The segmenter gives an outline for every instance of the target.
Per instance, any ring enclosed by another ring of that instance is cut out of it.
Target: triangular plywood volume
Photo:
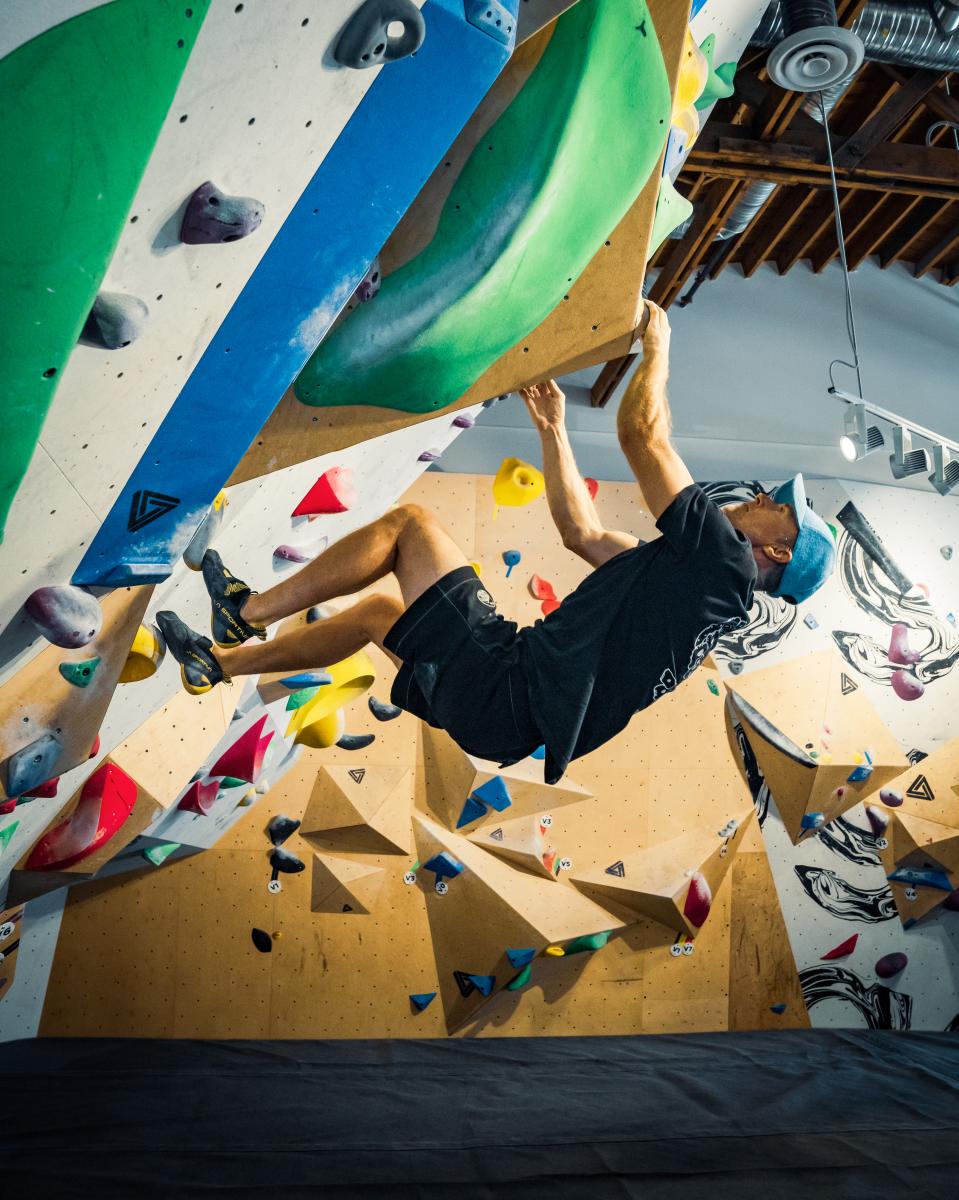
[[[902,749],[874,710],[861,687],[849,687],[850,680],[839,655],[829,650],[740,676],[726,683],[728,693],[727,722],[740,721],[791,840],[798,842],[884,786],[907,765]]]
[[[566,778],[560,784],[549,786],[543,781],[543,762],[530,758],[501,770],[496,764],[467,755],[447,734],[422,723],[420,727],[423,758],[422,805],[447,827],[458,828],[469,800],[479,794],[464,816],[478,814],[474,820],[465,820],[462,827],[473,827],[481,820],[494,819],[498,821],[554,811],[560,807],[592,798],[590,793]],[[494,780],[501,780],[494,794],[482,790]]]
[[[506,952],[509,948],[528,947],[539,953],[549,945],[565,943],[587,935],[615,930],[626,923],[571,887],[517,869],[466,839],[417,814],[414,819],[417,857],[424,863],[445,852],[463,866],[459,873],[445,881],[443,891],[426,890],[426,903],[444,1008],[450,1031],[462,1025],[488,997],[477,987],[465,995],[456,982],[456,974],[494,980],[488,994],[500,990],[517,974]],[[421,870],[420,879],[432,879]]]
[[[311,908],[312,912],[365,915],[369,914],[374,907],[385,879],[385,869],[376,865],[314,852],[312,881]]]
[[[517,866],[547,878],[556,878],[557,855],[546,841],[551,827],[542,823],[541,817],[531,816],[507,821],[489,822],[468,836],[471,842]]]
[[[587,894],[622,914],[642,915],[693,938],[707,918],[714,898],[725,878],[755,811],[750,804],[733,814],[728,823],[720,829],[695,831],[639,851],[625,858],[573,875],[573,883]]]
[[[409,854],[412,849],[412,771],[402,767],[370,765],[359,768],[331,765],[321,768],[312,789],[300,833],[314,844],[325,848],[356,853],[392,854]]]

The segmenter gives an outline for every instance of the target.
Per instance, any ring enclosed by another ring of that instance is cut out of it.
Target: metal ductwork
[[[863,43],[853,31],[838,27],[835,0],[782,0],[780,7],[782,33],[768,57],[767,68],[771,79],[784,89],[803,92],[820,91],[852,77],[862,64],[864,53]]]

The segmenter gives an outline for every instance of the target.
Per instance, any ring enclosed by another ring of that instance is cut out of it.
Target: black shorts
[[[469,754],[507,766],[528,756],[544,742],[531,717],[525,674],[520,664],[518,626],[496,613],[495,603],[470,565],[449,572],[418,597],[391,628],[383,644],[403,662],[391,689],[392,702],[433,726],[445,730]]]

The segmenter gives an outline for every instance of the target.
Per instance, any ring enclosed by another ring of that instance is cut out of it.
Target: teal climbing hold
[[[180,848],[181,843],[170,842],[149,847],[143,850],[143,855],[149,862],[155,866],[159,866],[177,850]]]
[[[249,782],[235,777],[225,776],[220,780],[219,789],[227,789],[241,786],[246,788],[250,786]]]
[[[605,931],[576,938],[565,946],[565,952],[567,956],[573,954],[584,952],[592,952],[600,949],[606,945],[613,931]]]
[[[475,798],[475,796],[469,796],[466,802],[456,825],[457,829],[472,823],[486,815],[488,810],[484,804]]]
[[[300,708],[310,701],[318,691],[320,687],[312,686],[300,689],[291,693],[287,700],[285,708],[288,711]]]
[[[507,949],[506,953],[511,965],[515,968],[519,968],[530,964],[537,954],[536,948],[522,948],[520,949]]]
[[[508,990],[513,991],[518,990],[525,986],[530,981],[531,975],[531,964],[527,964],[506,986]]]
[[[412,1005],[417,1012],[423,1012],[436,997],[436,992],[430,993],[410,994],[409,998]]]
[[[713,65],[715,49],[715,35],[711,34],[700,44],[700,49],[706,59],[708,70],[707,80],[702,92],[695,102],[695,109],[704,110],[720,99],[733,95],[736,66],[735,62],[725,62],[716,69]]]
[[[717,684],[714,680],[710,678],[707,682],[708,689],[712,694],[717,696],[720,694],[719,689]]]
[[[15,832],[19,825],[19,820],[14,820],[0,830],[0,855],[6,850]]]
[[[511,806],[512,802],[509,792],[503,779],[498,776],[494,776],[472,793],[472,797],[480,801],[497,812],[501,812]]]
[[[92,659],[80,662],[60,663],[59,672],[68,683],[81,688],[85,688],[90,684],[101,661],[100,656]]]

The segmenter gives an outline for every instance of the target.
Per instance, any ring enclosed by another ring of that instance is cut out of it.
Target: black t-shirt
[[[521,652],[528,680],[532,715],[546,743],[545,781],[557,783],[569,762],[608,741],[626,726],[632,716],[674,688],[701,664],[721,636],[747,623],[757,571],[750,544],[695,483],[679,493],[657,522],[661,537],[616,555],[589,575],[554,612],[520,633]]]

